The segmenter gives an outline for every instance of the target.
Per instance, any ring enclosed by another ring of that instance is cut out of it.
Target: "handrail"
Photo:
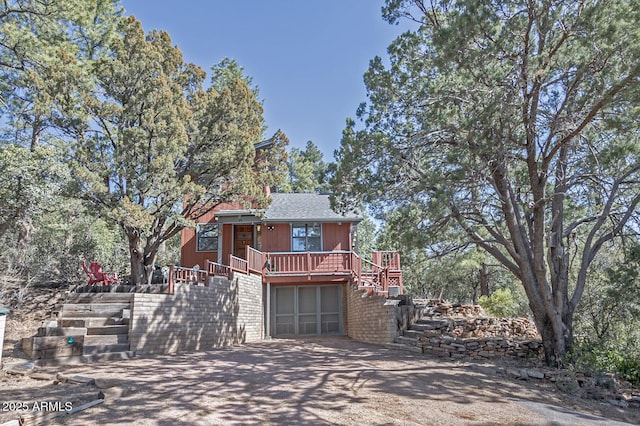
[[[246,254],[248,271],[257,273],[262,275],[265,262],[265,256],[262,252],[247,245],[246,248]]]
[[[201,284],[208,286],[208,271],[197,268],[188,268],[172,265],[169,268],[169,294],[173,294],[174,288],[176,283]]]
[[[248,274],[249,271],[248,264],[247,260],[237,257],[233,255],[230,255],[230,266],[231,270],[241,272],[247,274]]]
[[[356,281],[360,287],[370,288],[373,287],[373,294],[388,294],[390,282],[390,274],[391,266],[395,266],[395,262],[388,262],[389,264],[385,266],[379,264],[361,257],[356,253],[354,253],[354,265],[357,267],[353,269]],[[379,254],[383,252],[374,252],[374,259],[379,260],[384,260]],[[365,269],[363,265],[370,265],[372,269]],[[395,253],[393,252],[384,252],[387,253]]]
[[[222,276],[227,278],[231,276],[231,267],[207,260],[206,263],[206,269],[209,275],[214,276]]]

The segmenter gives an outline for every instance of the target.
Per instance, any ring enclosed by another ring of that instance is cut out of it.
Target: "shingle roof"
[[[362,218],[352,213],[346,215],[342,215],[333,211],[330,206],[329,196],[312,193],[271,193],[272,202],[265,212],[264,222],[301,221],[299,220],[319,222],[359,222]]]

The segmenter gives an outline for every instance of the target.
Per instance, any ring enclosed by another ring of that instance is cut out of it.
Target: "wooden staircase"
[[[35,360],[41,365],[51,365],[67,363],[91,362],[114,359],[127,359],[135,356],[129,349],[128,336],[132,294],[128,293],[73,293],[68,296],[63,304],[59,306],[52,319],[44,322],[35,336],[23,339],[23,349],[29,357]]]

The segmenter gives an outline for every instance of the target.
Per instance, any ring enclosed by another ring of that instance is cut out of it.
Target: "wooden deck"
[[[170,283],[181,282],[197,283],[207,285],[208,276],[219,276],[230,277],[232,272],[261,274],[264,283],[275,285],[282,284],[319,283],[343,283],[352,281],[376,294],[388,294],[390,286],[399,287],[399,292],[402,293],[402,274],[398,252],[373,252],[371,261],[367,261],[354,252],[348,251],[313,252],[271,252],[265,253],[247,246],[245,259],[231,255],[227,266],[207,261],[204,270],[196,270],[187,268],[173,267],[171,272]]]

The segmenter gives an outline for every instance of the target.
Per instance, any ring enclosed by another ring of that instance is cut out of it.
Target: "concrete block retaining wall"
[[[346,290],[347,313],[346,318],[346,335],[355,340],[367,343],[382,344],[393,342],[396,336],[411,323],[410,318],[413,314],[413,304],[399,306],[399,300],[389,299],[383,296],[366,296],[366,290],[358,290],[356,286],[349,286]]]
[[[159,294],[135,293],[133,298],[129,332],[130,349],[139,353],[149,353],[164,354],[186,351],[205,350],[226,345],[259,340],[263,338],[263,319],[262,286],[261,277],[256,275],[235,274],[231,280],[218,277],[210,278],[209,287],[185,284],[176,284],[173,295]]]

